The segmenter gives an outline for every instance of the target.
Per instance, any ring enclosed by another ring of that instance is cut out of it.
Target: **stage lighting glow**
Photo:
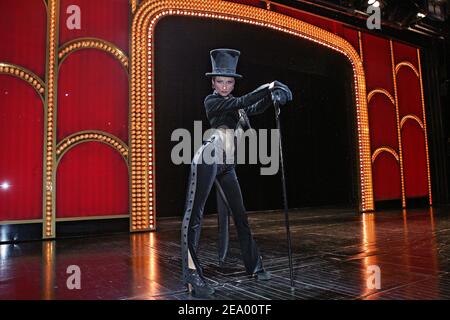
[[[7,257],[8,249],[9,245],[5,244],[1,245],[0,246],[0,260],[5,260]],[[8,239],[2,237],[2,241],[6,241]]]
[[[370,5],[374,4],[376,0],[368,0],[368,4]]]
[[[10,188],[10,184],[7,182],[3,182],[0,186],[2,190],[8,190]]]
[[[418,14],[417,12],[417,17],[420,18],[425,18],[426,16],[426,15],[420,12]]]
[[[373,7],[380,7],[380,2],[379,1],[375,1],[373,4]]]

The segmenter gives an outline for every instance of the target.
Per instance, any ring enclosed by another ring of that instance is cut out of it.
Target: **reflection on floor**
[[[244,271],[234,227],[231,227],[230,253],[227,267],[219,268],[217,260],[217,227],[216,216],[207,216],[204,222],[199,252],[205,274],[217,290],[215,299],[450,299],[450,220],[449,209],[419,209],[404,211],[386,211],[362,215],[350,209],[312,208],[290,211],[293,252],[295,290],[291,293],[283,212],[255,213],[249,214],[250,223],[256,240],[262,252],[266,268],[274,275],[272,281],[262,282],[248,278]],[[0,299],[193,299],[182,285],[180,279],[180,219],[166,219],[158,222],[158,231],[154,233],[120,234],[98,237],[75,238],[52,241],[0,245]],[[73,283],[72,273],[66,273],[70,265],[79,266],[81,273],[81,289],[68,290],[67,282]],[[380,285],[377,289],[376,272],[378,266],[380,271]]]

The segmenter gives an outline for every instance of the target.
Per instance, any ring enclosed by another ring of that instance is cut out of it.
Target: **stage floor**
[[[350,209],[324,208],[307,208],[290,212],[293,252],[295,290],[291,293],[283,212],[250,213],[249,217],[254,236],[262,253],[266,269],[272,273],[274,279],[264,282],[251,279],[244,272],[234,226],[230,227],[231,233],[230,253],[227,266],[223,269],[219,268],[217,260],[217,224],[215,215],[207,216],[203,226],[199,254],[204,267],[205,274],[216,288],[216,299],[378,299],[450,299],[450,217],[448,208],[381,211],[373,214],[362,215]],[[0,245],[0,299],[193,299],[182,285],[180,279],[180,219],[160,219],[158,223],[158,231],[153,233],[121,234],[50,241]],[[80,268],[80,289],[68,290],[67,283],[74,283],[72,274],[66,270],[73,264]],[[380,267],[380,289],[372,287],[375,283],[371,265]]]

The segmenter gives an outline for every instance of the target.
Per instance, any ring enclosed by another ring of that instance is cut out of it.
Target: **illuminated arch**
[[[392,155],[396,160],[398,162],[400,161],[398,153],[393,149],[390,147],[388,147],[384,146],[386,147],[381,147],[377,149],[373,152],[372,159],[372,163],[374,163],[376,159],[381,153],[386,152]]]
[[[14,64],[6,63],[0,63],[0,74],[10,75],[18,78],[26,82],[33,87],[41,99],[44,104],[45,84],[39,77],[32,72],[24,68]]]
[[[381,88],[379,88],[372,90],[368,95],[368,103],[370,103],[371,99],[377,94],[382,94],[386,96],[391,102],[394,107],[395,107],[395,100],[391,94],[386,90]]]
[[[128,156],[128,147],[122,140],[115,136],[105,132],[98,130],[91,130],[87,131],[83,131],[77,132],[67,137],[60,141],[56,147],[55,174],[56,175],[58,171],[60,162],[63,157],[72,149],[74,149],[77,145],[86,143],[91,142],[99,142],[104,144],[108,146],[112,149],[117,152],[122,156],[125,166],[127,167],[128,175],[129,177]],[[55,179],[54,189],[55,199],[51,206],[56,207],[56,188],[57,182]],[[100,216],[102,219],[108,216]]]
[[[124,68],[128,71],[128,58],[123,51],[113,44],[107,41],[95,38],[80,38],[68,42],[62,46],[59,50],[58,54],[59,62],[59,67],[67,57],[72,53],[79,50],[88,49],[95,49],[103,51],[109,54],[121,63]]]
[[[403,61],[403,62],[398,63],[395,68],[396,74],[398,74],[401,68],[404,67],[410,68],[419,79],[420,75],[418,71],[415,66],[411,63],[407,61]]]
[[[404,125],[407,120],[412,120],[417,122],[423,131],[424,127],[424,126],[420,118],[415,115],[411,114],[405,116],[401,119],[400,126],[402,129]]]
[[[130,222],[131,231],[148,230],[155,230],[155,177],[154,120],[154,108],[155,104],[154,87],[154,29],[159,20],[168,16],[184,16],[238,22],[262,27],[274,30],[311,41],[338,52],[346,57],[352,65],[356,100],[357,145],[360,174],[359,181],[361,197],[359,203],[361,211],[370,211],[374,209],[369,127],[365,79],[365,75],[361,58],[351,44],[341,37],[315,26],[282,14],[250,6],[219,0],[202,1],[198,0],[148,0],[142,2],[135,15],[132,23],[131,56],[131,102],[130,163],[131,169],[130,186],[131,192],[130,210],[132,218]]]
[[[108,145],[119,153],[120,153],[128,166],[128,147],[123,141],[116,137],[112,135],[102,131],[94,130],[88,131],[83,131],[75,133],[67,137],[58,143],[56,150],[56,166],[58,166],[59,162],[65,153],[71,149],[78,144],[87,142],[94,141],[100,142]]]

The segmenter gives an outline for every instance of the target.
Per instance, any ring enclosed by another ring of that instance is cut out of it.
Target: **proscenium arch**
[[[343,55],[350,61],[353,71],[356,107],[357,141],[360,195],[359,207],[361,212],[374,211],[370,142],[365,75],[362,62],[356,50],[343,38],[315,26],[285,15],[260,8],[219,0],[204,1],[200,0],[148,0],[142,2],[134,17],[132,24],[131,55],[131,81],[130,100],[131,104],[130,157],[131,176],[130,183],[131,196],[130,207],[131,216],[130,223],[130,231],[155,230],[156,193],[155,186],[155,154],[153,142],[154,138],[154,108],[155,104],[154,85],[154,32],[157,22],[166,16],[181,16],[230,21],[249,24],[282,32],[314,42],[338,52]]]

